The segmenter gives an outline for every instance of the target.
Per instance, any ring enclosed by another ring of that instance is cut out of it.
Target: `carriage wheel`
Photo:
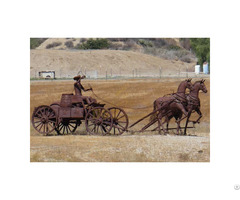
[[[63,135],[70,134],[74,133],[77,128],[78,124],[78,121],[76,120],[67,120],[63,119],[58,125],[55,129],[58,134]]]
[[[48,134],[52,132],[56,127],[56,114],[54,110],[49,106],[40,106],[34,110],[32,117],[32,124],[35,129],[36,130],[40,133],[44,134]]]
[[[108,109],[111,113],[113,117],[113,127],[111,131],[111,134],[117,135],[121,135],[123,132],[127,130],[128,124],[129,120],[128,122],[128,117],[126,113],[123,109],[115,107],[113,107]]]
[[[105,135],[109,133],[111,131],[113,123],[113,119],[111,113],[106,109],[102,107],[93,107],[87,114],[85,120],[86,129],[88,133],[95,135]]]

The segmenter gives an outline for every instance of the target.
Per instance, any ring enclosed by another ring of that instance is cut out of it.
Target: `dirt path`
[[[31,136],[31,146],[30,153],[32,162],[50,162],[60,161],[95,162],[169,162],[210,162],[210,137],[179,136],[167,135],[168,136],[156,135],[130,135],[117,137],[105,136],[71,135],[68,136],[54,136],[50,137],[42,136]]]

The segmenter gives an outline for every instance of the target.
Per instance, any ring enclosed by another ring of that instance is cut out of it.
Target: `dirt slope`
[[[98,77],[105,76],[107,71],[108,75],[119,76],[132,76],[134,69],[134,73],[143,75],[158,76],[160,67],[162,75],[176,74],[180,72],[180,71],[184,71],[188,68],[189,71],[193,71],[195,63],[187,63],[180,61],[167,60],[152,56],[136,52],[129,51],[113,50],[54,50],[39,49],[35,50],[31,50],[30,53],[30,73],[31,77],[38,77],[38,72],[46,70],[54,70],[56,73],[56,77],[72,77],[80,71],[84,72],[89,71],[97,71]]]

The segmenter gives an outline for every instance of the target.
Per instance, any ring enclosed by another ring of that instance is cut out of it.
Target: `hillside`
[[[143,46],[148,46],[146,45],[150,44],[148,41],[151,41],[151,45],[153,47],[157,47],[169,45],[181,47],[185,48],[181,45],[179,38],[163,38],[165,39],[159,38],[155,39],[151,39],[125,38],[107,38],[110,43],[110,48],[114,48],[118,47],[129,46],[129,49],[139,49],[143,49]],[[46,49],[50,47],[47,46],[54,43],[57,45],[50,48],[53,49],[63,50],[77,48],[78,45],[83,43],[89,39],[87,38],[49,38],[42,40],[42,43],[35,49]],[[72,43],[72,47],[70,44],[70,46],[66,43]],[[141,43],[141,41],[146,41],[145,43]],[[158,41],[156,45],[156,42],[152,42],[153,41]],[[132,46],[128,44],[132,43]]]
[[[119,50],[132,51],[146,54],[151,55],[165,59],[172,60],[180,60],[189,63],[198,61],[195,55],[191,50],[191,44],[189,38],[131,38],[30,38],[30,49],[36,49],[67,50],[83,50],[96,49],[115,50]]]
[[[188,71],[194,71],[195,62],[188,63],[177,60],[169,60],[165,59],[155,56],[145,54],[138,52],[118,50],[52,50],[42,49],[37,49],[30,51],[30,77],[38,77],[38,72],[46,70],[55,70],[57,79],[58,78],[66,77],[70,78],[74,76],[80,72],[87,74],[91,72],[96,72],[99,77],[105,77],[106,73],[110,76],[159,76],[161,68],[161,75],[175,75],[181,72],[185,72],[188,68]]]

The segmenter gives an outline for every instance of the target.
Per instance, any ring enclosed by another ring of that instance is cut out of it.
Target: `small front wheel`
[[[56,132],[60,135],[72,134],[73,133],[76,131],[78,124],[77,120],[69,120],[63,119],[58,125],[55,130],[56,130]]]

